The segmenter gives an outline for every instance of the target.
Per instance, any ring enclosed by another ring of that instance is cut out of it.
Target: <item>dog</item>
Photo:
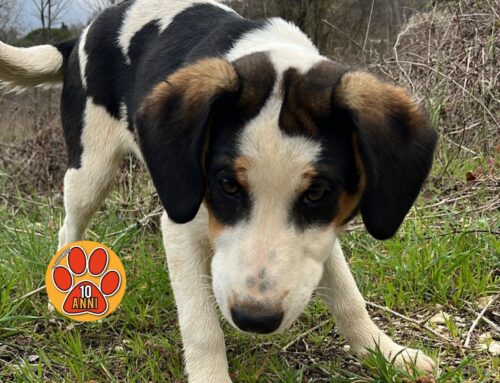
[[[81,239],[87,224],[107,194],[124,155],[132,151],[145,162],[165,211],[162,220],[162,231],[184,347],[185,365],[189,383],[230,382],[224,340],[214,300],[225,318],[233,327],[248,333],[271,334],[285,330],[297,319],[318,287],[339,331],[360,357],[377,348],[403,368],[409,363],[426,372],[432,372],[435,362],[421,352],[396,344],[372,322],[337,239],[345,225],[360,213],[368,233],[381,241],[395,234],[415,200],[431,168],[437,138],[426,113],[403,88],[385,82],[368,73],[341,65],[321,55],[308,37],[294,25],[277,17],[258,21],[246,20],[222,3],[210,0],[129,0],[106,9],[95,18],[78,39],[60,44],[18,48],[0,43],[0,79],[9,86],[24,87],[62,83],[61,115],[68,155],[68,168],[64,180],[65,219],[59,235],[59,247]]]

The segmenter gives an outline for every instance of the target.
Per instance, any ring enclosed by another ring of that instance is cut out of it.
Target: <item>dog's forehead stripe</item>
[[[278,95],[274,94],[263,108],[261,113],[245,127],[239,139],[239,152],[252,163],[247,172],[248,181],[257,192],[265,191],[278,193],[282,192],[287,196],[298,188],[302,180],[302,174],[316,162],[321,151],[321,144],[304,137],[294,137],[283,135],[278,122],[282,101]]]

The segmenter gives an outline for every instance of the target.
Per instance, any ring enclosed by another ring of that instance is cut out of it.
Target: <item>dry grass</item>
[[[398,36],[392,52],[387,56],[379,59],[376,67],[388,77],[396,82],[404,84],[414,93],[427,102],[433,122],[439,130],[443,141],[449,146],[467,154],[477,155],[480,151],[490,154],[494,154],[498,144],[500,124],[500,74],[499,70],[500,56],[500,20],[497,15],[500,8],[499,0],[485,1],[461,0],[438,8],[434,7],[432,11],[413,16]]]
[[[60,94],[59,90],[49,90],[38,89],[26,91],[21,94],[5,94],[0,99],[0,167],[4,182],[4,193],[19,191],[23,193],[42,193],[60,189],[67,161],[58,108]]]

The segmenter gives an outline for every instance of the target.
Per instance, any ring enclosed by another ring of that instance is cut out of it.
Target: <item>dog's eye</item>
[[[315,204],[323,200],[329,194],[329,190],[325,187],[320,185],[312,185],[306,192],[303,197],[303,199],[304,203],[309,204]]]
[[[227,194],[233,196],[235,196],[239,194],[240,188],[238,184],[234,179],[229,178],[225,178],[220,181],[220,186],[223,191]]]

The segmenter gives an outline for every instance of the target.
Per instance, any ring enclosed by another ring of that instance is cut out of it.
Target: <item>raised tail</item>
[[[72,40],[58,45],[42,45],[26,48],[15,47],[4,43],[0,41],[0,83],[4,83],[8,86],[19,87],[31,87],[45,84],[49,85],[59,83],[63,81],[65,63],[75,45],[76,40]]]

